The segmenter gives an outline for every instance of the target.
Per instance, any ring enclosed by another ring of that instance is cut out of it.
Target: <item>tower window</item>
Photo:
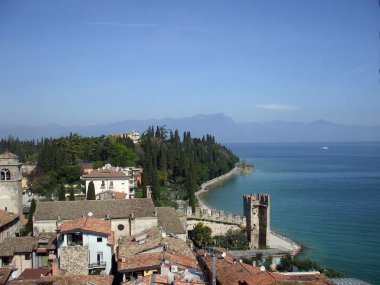
[[[7,169],[2,169],[0,173],[0,180],[4,181],[5,180],[10,180],[11,174],[10,176],[10,171]]]

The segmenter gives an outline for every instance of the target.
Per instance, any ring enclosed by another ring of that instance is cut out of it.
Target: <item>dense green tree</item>
[[[211,244],[212,242],[212,230],[207,226],[200,222],[201,223],[197,223],[192,231],[192,236],[195,243],[199,246],[207,246]]]
[[[33,230],[33,218],[36,207],[36,203],[34,199],[32,199],[31,204],[29,211],[28,221],[25,227],[25,230],[28,232],[32,232]]]
[[[92,181],[90,182],[89,183],[87,193],[87,200],[95,200],[96,198],[95,191],[95,187],[93,181]]]
[[[237,230],[231,230],[230,228],[224,236],[220,236],[216,237],[216,241],[218,245],[219,246],[225,248],[229,250],[242,250],[249,249],[249,245],[247,237],[245,233],[245,231]]]
[[[74,188],[72,187],[70,188],[69,199],[71,201],[75,201]]]
[[[58,193],[58,200],[61,201],[65,201],[66,199],[65,193],[65,189],[64,184],[60,184],[59,190]]]

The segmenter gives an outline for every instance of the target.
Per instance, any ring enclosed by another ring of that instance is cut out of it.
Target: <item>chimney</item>
[[[146,186],[146,198],[151,199],[152,199],[152,197],[151,186],[147,185],[149,186]]]
[[[51,265],[52,275],[53,276],[57,276],[59,275],[59,271],[58,260],[56,259],[54,259]]]

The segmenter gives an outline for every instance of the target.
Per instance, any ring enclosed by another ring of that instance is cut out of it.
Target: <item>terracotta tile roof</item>
[[[109,275],[105,276],[85,275],[75,275],[73,276],[51,276],[41,277],[37,279],[29,280],[13,280],[8,283],[11,285],[33,285],[37,284],[56,285],[88,285],[91,281],[91,284],[98,285],[112,285],[113,280],[113,276]]]
[[[7,284],[7,282],[9,279],[12,273],[12,269],[10,268],[0,268],[0,285]]]
[[[41,277],[41,275],[46,276],[51,272],[51,269],[49,268],[32,268],[34,269],[28,268],[30,269],[25,269],[18,278],[19,279],[37,279]]]
[[[16,237],[8,238],[4,239],[2,243],[0,245],[0,257],[13,256],[14,254],[21,253],[30,253],[32,252],[35,245],[35,241],[34,237],[28,237]]]
[[[126,199],[127,195],[127,193],[115,191],[111,191],[110,190],[102,192],[96,194],[96,196],[100,196],[106,194],[108,194],[106,199],[115,199],[119,200]]]
[[[185,242],[181,239],[168,236],[162,238],[159,229],[151,229],[132,237],[123,236],[119,242],[119,245],[117,251],[118,269],[124,271],[136,271],[146,267],[149,268],[151,267],[158,268],[164,257],[163,250],[163,244],[168,243],[168,248],[165,252],[165,260],[169,260],[174,263],[187,267],[195,268],[199,267],[192,252]],[[144,242],[140,244],[135,240],[140,237]],[[125,258],[125,262],[122,262],[122,258]]]
[[[205,282],[197,280],[191,280],[191,282],[184,281],[184,277],[180,276],[176,276],[174,277],[174,281],[173,283],[169,282],[168,277],[168,276],[161,275],[157,274],[153,274],[153,275],[146,276],[136,280],[120,283],[123,285],[143,285],[141,284],[150,285],[162,285],[160,284],[167,285],[171,285],[169,284],[178,285],[192,285],[197,284],[201,285],[206,283]]]
[[[76,220],[69,220],[62,223],[57,230],[62,234],[75,232],[79,232],[93,234],[105,235],[109,238],[108,241],[109,244],[114,245],[114,237],[113,233],[111,229],[111,220],[104,220],[98,219],[91,217],[87,216]]]
[[[181,222],[179,218],[178,212],[173,208],[169,207],[158,207],[157,210],[158,221],[158,225],[163,228],[164,231],[169,234],[169,233],[180,234],[184,234],[187,232],[186,231],[183,227]]]
[[[89,212],[93,212],[93,217],[98,218],[105,218],[108,213],[111,219],[114,218],[129,218],[133,212],[134,217],[155,217],[155,208],[151,199],[143,198],[140,199],[109,200],[96,200],[74,201],[64,201],[42,202],[38,202],[34,216],[36,221],[45,220],[55,220],[59,217],[63,220],[72,220],[81,218],[83,215],[87,215]]]
[[[19,215],[6,211],[0,209],[0,227],[2,227],[10,223],[19,218]]]
[[[239,284],[253,285],[270,284],[294,284],[323,285],[330,284],[328,279],[320,275],[284,275],[273,272],[262,271],[258,268],[250,265],[238,262],[233,258],[232,254],[225,250],[226,249],[215,249],[216,261],[216,278],[220,285]],[[206,267],[207,273],[210,277],[212,265],[212,256],[202,249],[197,251],[197,253],[201,261]],[[222,252],[224,252],[226,256],[222,257]]]
[[[118,167],[105,167],[107,166],[94,170],[90,173],[82,176],[83,179],[100,178],[98,179],[105,178],[123,178],[127,179],[130,177],[124,173],[122,168]]]

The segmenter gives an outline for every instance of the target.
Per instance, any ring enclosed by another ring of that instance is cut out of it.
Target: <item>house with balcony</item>
[[[90,173],[86,174],[81,177],[85,182],[86,195],[87,195],[88,187],[91,182],[93,182],[95,189],[95,195],[96,195],[102,192],[114,191],[119,192],[126,193],[126,199],[129,199],[130,197],[134,197],[134,189],[135,185],[134,180],[129,171],[126,171],[122,168],[118,167],[114,167],[109,164],[107,164],[101,168],[94,170]]]
[[[57,229],[58,257],[60,270],[65,270],[67,275],[76,275],[80,274],[84,275],[105,273],[110,274],[112,263],[112,255],[114,243],[114,235],[111,229],[111,220],[95,219],[90,211],[86,217],[75,220],[64,221]]]

